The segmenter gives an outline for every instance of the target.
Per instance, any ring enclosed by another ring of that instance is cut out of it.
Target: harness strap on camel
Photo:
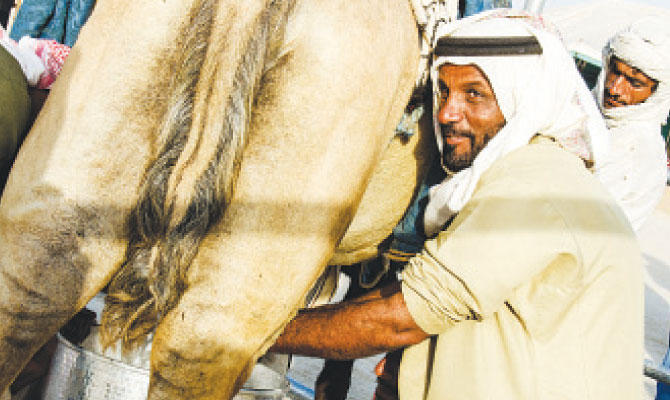
[[[453,21],[457,19],[458,13],[458,0],[410,0],[411,7],[418,27],[421,41],[420,59],[416,78],[414,94],[411,99],[396,128],[396,134],[408,138],[414,134],[414,126],[424,113],[423,96],[429,76],[430,62],[433,50],[433,43],[436,29],[439,24]]]
[[[413,12],[419,28],[421,39],[421,57],[419,65],[416,87],[424,87],[428,81],[430,62],[432,54],[435,34],[438,25],[456,20],[458,15],[458,0],[410,0]]]

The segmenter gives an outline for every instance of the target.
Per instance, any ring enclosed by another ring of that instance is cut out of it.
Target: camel
[[[393,133],[413,90],[419,59],[419,37],[411,6],[407,0],[357,2],[342,0],[150,0],[99,0],[61,74],[16,159],[0,204],[0,393],[9,385],[31,355],[100,290],[109,287],[103,325],[107,341],[122,340],[129,346],[150,331],[154,332],[149,399],[230,399],[246,379],[257,358],[264,353],[301,305],[308,290],[328,264],[350,264],[376,256],[378,246],[402,216],[434,154],[430,121],[408,140]]]

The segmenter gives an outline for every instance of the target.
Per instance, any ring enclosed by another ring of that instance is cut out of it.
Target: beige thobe
[[[435,336],[405,350],[400,371],[399,386],[401,400],[470,400],[515,399],[624,400],[639,399],[642,392],[643,320],[643,289],[641,275],[641,255],[633,233],[623,213],[603,187],[584,166],[581,160],[546,139],[542,138],[497,160],[483,175],[471,199],[448,228],[426,244],[422,253],[410,262],[403,274],[403,295],[412,316],[422,329]]]

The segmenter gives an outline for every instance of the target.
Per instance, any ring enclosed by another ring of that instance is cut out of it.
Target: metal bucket
[[[72,344],[58,334],[58,345],[52,360],[43,393],[43,400],[146,400],[149,383],[149,370],[132,366],[127,364],[95,353]],[[233,399],[238,400],[285,400],[290,386],[285,376],[288,368],[288,357],[270,354],[263,357],[256,366],[243,388]]]

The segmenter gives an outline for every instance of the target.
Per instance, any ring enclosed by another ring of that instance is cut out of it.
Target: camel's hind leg
[[[300,2],[287,32],[290,49],[266,76],[254,112],[251,135],[244,156],[234,197],[222,220],[203,241],[188,272],[187,289],[177,306],[167,314],[157,329],[153,345],[150,399],[229,399],[244,381],[256,358],[266,349],[297,308],[308,289],[332,255],[334,248],[350,221],[381,151],[388,143],[410,93],[418,58],[416,33],[407,2],[357,2],[328,0]]]
[[[92,210],[74,209],[52,200],[49,195],[37,193],[32,205],[38,210],[16,210],[9,216],[6,211],[0,215],[0,360],[0,389],[9,384],[35,351],[45,342],[100,289],[111,271],[96,271],[94,267],[98,260],[92,260],[91,255],[86,253],[84,241],[86,237],[99,239],[106,234],[99,221],[104,220],[104,213],[97,213]]]
[[[14,377],[35,350],[106,284],[123,260],[127,244],[127,218],[137,200],[140,181],[158,142],[156,135],[163,82],[155,80],[168,75],[160,68],[170,68],[164,54],[169,54],[191,2],[114,0],[98,2],[51,91],[44,107],[23,144],[12,170],[0,204],[0,393]],[[114,41],[105,37],[105,33],[115,31]],[[137,18],[145,22],[138,25]]]

